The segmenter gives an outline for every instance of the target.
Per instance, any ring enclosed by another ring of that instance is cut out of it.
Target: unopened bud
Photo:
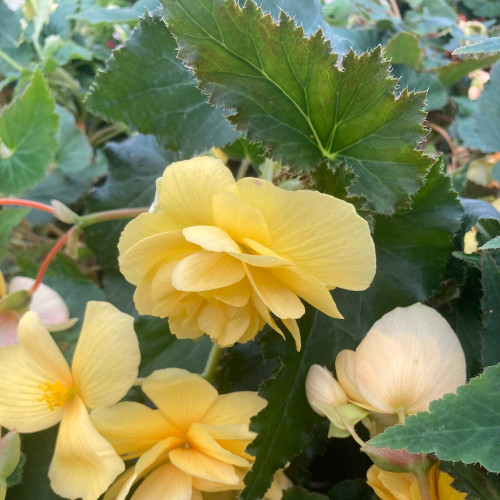
[[[410,453],[405,450],[394,450],[387,448],[379,448],[368,445],[361,449],[368,455],[378,468],[388,472],[415,472],[419,470],[427,471],[433,464],[432,463],[425,454],[414,454]]]
[[[65,205],[57,200],[51,200],[51,205],[54,210],[54,216],[62,222],[69,224],[75,224],[79,221],[79,216],[69,208]]]
[[[0,312],[9,311],[15,311],[19,313],[25,313],[29,308],[31,300],[31,295],[29,291],[25,290],[18,290],[6,296],[4,299],[0,300]]]
[[[309,403],[315,412],[322,416],[326,416],[324,412],[317,407],[316,403],[320,403],[335,406],[346,404],[348,402],[347,395],[328,369],[315,364],[310,367],[306,380],[306,396]]]

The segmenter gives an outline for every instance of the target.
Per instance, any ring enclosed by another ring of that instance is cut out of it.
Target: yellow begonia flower
[[[414,475],[410,473],[400,473],[383,471],[373,464],[367,472],[367,482],[381,500],[421,500],[421,496],[417,481]],[[436,464],[430,470],[427,476],[431,498],[431,500],[465,500],[468,495],[454,489],[451,485],[453,478],[444,472],[439,470]]]
[[[353,290],[365,290],[375,275],[375,253],[367,222],[357,215],[352,205],[327,195],[311,191],[285,191],[266,181],[254,178],[243,178],[236,183],[230,171],[219,159],[202,157],[192,160],[173,163],[164,172],[153,213],[142,214],[126,226],[119,243],[120,268],[126,279],[137,286],[134,298],[139,313],[169,318],[170,329],[178,338],[196,338],[206,333],[220,346],[228,346],[253,339],[265,322],[282,334],[269,312],[282,319],[300,348],[300,335],[296,320],[304,314],[305,308],[299,297],[326,314],[336,318],[342,318],[328,290],[338,287]]]
[[[401,422],[407,415],[427,410],[430,402],[456,390],[460,386],[466,383],[466,370],[464,353],[457,337],[447,322],[436,310],[419,303],[405,308],[397,308],[385,315],[375,323],[355,351],[343,350],[337,356],[335,365],[338,380],[352,402],[373,412],[389,414],[397,414]]]
[[[97,429],[114,447],[124,460],[139,458],[135,465],[125,472],[110,489],[104,500],[125,499],[132,485],[140,479],[144,479],[132,496],[132,500],[202,499],[202,493],[243,489],[242,478],[253,462],[253,457],[245,452],[246,447],[255,438],[255,433],[249,431],[250,418],[257,414],[267,403],[254,392],[241,392],[219,395],[214,387],[201,377],[182,369],[169,368],[156,371],[146,378],[142,385],[143,390],[158,409],[152,409],[136,402],[123,402],[111,407],[93,411],[91,417]]]
[[[60,331],[71,327],[77,322],[77,318],[70,318],[69,310],[63,299],[56,291],[41,282],[35,292],[30,296],[26,294],[26,308],[36,312],[42,321],[50,331]],[[25,277],[20,276],[13,278],[9,285],[6,284],[2,273],[0,271],[0,347],[18,343],[17,331],[20,318],[26,311],[17,309],[9,309],[7,302],[12,296],[18,292],[31,290],[35,280]]]
[[[74,354],[71,370],[50,334],[35,312],[30,311],[21,318],[18,331],[20,344],[0,348],[0,421],[3,426],[24,433],[41,431],[60,423],[54,454],[49,471],[51,486],[58,495],[72,499],[96,500],[124,468],[124,464],[112,447],[95,429],[90,419],[87,408],[96,408],[114,404],[124,396],[137,377],[140,355],[138,343],[133,326],[133,319],[106,302],[88,302],[81,333]]]

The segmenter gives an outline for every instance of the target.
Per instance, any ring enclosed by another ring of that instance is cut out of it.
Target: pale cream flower
[[[108,408],[103,408],[93,411],[91,417],[98,430],[109,441],[124,460],[139,458],[136,463],[123,474],[104,496],[105,500],[124,500],[135,482],[143,480],[132,496],[132,500],[202,499],[202,492],[241,490],[243,486],[242,479],[253,463],[253,457],[244,451],[256,434],[249,430],[250,417],[256,415],[267,403],[254,392],[241,392],[219,395],[214,387],[200,376],[181,369],[169,368],[156,371],[146,378],[142,385],[143,390],[158,409],[152,409],[136,402],[124,402]]]
[[[96,500],[124,468],[124,463],[109,444],[93,427],[87,408],[96,408],[113,404],[123,397],[137,377],[140,355],[138,343],[133,326],[133,318],[119,311],[113,305],[103,302],[88,302],[81,333],[74,354],[71,370],[50,334],[35,312],[29,311],[21,318],[18,331],[19,344],[0,348],[0,421],[4,427],[17,430],[21,433],[37,432],[60,423],[54,454],[49,470],[49,476],[53,490],[62,497],[71,499]]]
[[[324,412],[318,408],[317,403],[323,403],[328,405],[337,406],[348,403],[347,395],[340,385],[335,379],[332,374],[327,368],[314,364],[309,369],[306,379],[306,397],[312,409],[321,416],[325,416]]]
[[[400,473],[383,471],[373,464],[367,472],[367,482],[381,500],[421,500],[421,496],[416,477],[410,473]],[[453,478],[444,472],[440,471],[436,464],[430,470],[427,476],[431,498],[431,500],[466,500],[467,494],[455,490],[451,485]]]
[[[77,322],[77,318],[71,318],[67,305],[59,294],[45,284],[41,283],[33,294],[27,295],[36,281],[30,278],[20,276],[13,278],[9,285],[7,285],[1,272],[0,273],[0,347],[13,344],[18,343],[17,331],[20,318],[28,309],[36,312],[49,331],[61,331],[69,328]],[[22,299],[21,294],[17,294],[24,304],[17,304],[18,308],[10,309],[8,303],[10,297],[20,291],[26,291],[26,296]]]
[[[252,340],[265,323],[282,334],[270,313],[280,318],[292,334],[300,350],[300,333],[296,320],[305,314],[303,300],[332,317],[342,317],[328,291],[336,287],[352,290],[364,290],[370,285],[375,273],[375,253],[367,222],[357,215],[352,205],[327,195],[311,191],[285,191],[266,181],[254,178],[243,178],[236,183],[231,173],[217,158],[202,157],[173,163],[164,172],[153,213],[142,214],[126,226],[119,243],[120,268],[126,279],[137,286],[134,298],[138,313],[169,318],[170,329],[178,338],[196,338],[206,333],[221,347]]]
[[[344,350],[339,353],[336,360],[336,369],[338,380],[352,402],[373,412],[398,415],[400,422],[409,414],[427,410],[430,402],[441,397],[446,393],[455,392],[457,388],[466,382],[465,357],[459,340],[447,322],[436,310],[419,303],[405,308],[397,308],[385,315],[375,323],[355,351]]]

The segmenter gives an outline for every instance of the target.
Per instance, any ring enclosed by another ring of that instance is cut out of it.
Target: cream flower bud
[[[310,405],[315,412],[322,416],[326,416],[325,413],[318,408],[314,403],[322,403],[337,406],[348,403],[347,395],[328,369],[315,364],[310,367],[306,380],[306,396]]]

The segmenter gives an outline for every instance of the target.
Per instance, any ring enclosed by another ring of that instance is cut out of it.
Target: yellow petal
[[[122,255],[133,246],[140,241],[154,235],[167,232],[182,230],[182,226],[171,219],[167,213],[145,213],[140,215],[128,223],[122,233],[118,245],[119,254]]]
[[[183,234],[186,240],[199,246],[206,250],[217,252],[231,252],[242,253],[239,247],[235,242],[223,229],[213,226],[191,226],[183,230]]]
[[[116,479],[106,492],[102,500],[117,500],[122,489],[127,486],[129,490],[133,482],[133,480],[129,487],[128,484],[131,478],[134,474],[134,467],[131,467],[128,469]]]
[[[69,388],[72,384],[72,379],[69,367],[61,352],[45,326],[36,313],[29,311],[21,318],[18,328],[18,335],[21,346],[40,368],[46,374],[47,380],[58,381]]]
[[[173,465],[174,465],[189,475],[227,484],[238,484],[239,480],[235,470],[234,466],[220,461],[216,459],[212,458],[201,452],[191,448],[177,448],[169,452],[169,457]]]
[[[242,263],[235,259],[224,254],[205,251],[202,251],[191,255],[181,260],[174,269],[172,273],[172,284],[177,290],[188,291],[202,291],[225,287],[236,283],[242,279],[245,274]]]
[[[46,325],[54,325],[68,321],[70,316],[68,308],[61,296],[54,290],[43,283],[40,283],[37,289],[32,295],[30,305],[30,309],[36,312],[39,316],[42,322]],[[34,279],[18,276],[11,281],[9,288],[10,293],[20,290],[30,290],[35,282]]]
[[[200,423],[194,423],[188,431],[188,439],[191,446],[195,447],[197,451],[201,452],[208,456],[221,461],[222,462],[242,467],[250,467],[251,464],[244,458],[232,453],[221,446],[216,440],[212,434],[212,429]]]
[[[159,442],[141,456],[137,461],[135,465],[132,469],[133,473],[122,483],[122,487],[119,493],[116,497],[116,500],[125,500],[130,490],[136,481],[153,470],[158,465],[162,462],[165,457],[165,454],[170,450],[180,445],[178,438],[171,437]],[[109,500],[115,500],[114,498]]]
[[[112,447],[94,428],[84,404],[80,398],[75,397],[64,407],[64,414],[60,425],[53,458],[49,470],[49,476],[52,488],[57,494],[66,498],[83,498],[83,500],[95,500],[105,491],[112,482],[125,468],[124,464]]]
[[[192,480],[193,487],[197,489],[192,492],[199,490],[203,492],[202,500],[235,500],[237,497],[237,492],[233,490],[240,490],[244,488],[243,479],[248,469],[249,468],[235,468],[236,473],[240,479],[239,483],[235,485],[231,484],[229,485],[218,482],[211,481],[203,478],[193,477]],[[196,500],[194,495],[192,500]]]
[[[159,208],[167,213],[184,227],[198,225],[213,225],[212,202],[214,195],[220,192],[235,189],[235,181],[230,171],[220,160],[206,156],[173,163],[167,167],[163,175],[159,197]]]
[[[213,213],[215,225],[222,228],[226,231],[237,241],[241,241],[245,238],[255,239],[265,245],[270,244],[270,237],[266,222],[261,212],[253,207],[239,196],[235,193],[226,191],[216,194],[213,199]]]
[[[418,484],[414,475],[410,473],[397,473],[384,471],[373,465],[367,470],[367,483],[374,491],[381,500],[421,500]]]
[[[74,381],[77,392],[88,407],[95,408],[112,405],[124,396],[137,377],[140,360],[140,354],[138,342],[133,325],[134,319],[130,316],[121,312],[109,303],[91,301],[87,305],[81,333],[75,350],[72,367]]]
[[[157,264],[166,263],[170,260],[178,260],[200,248],[186,241],[181,231],[172,231],[153,235],[140,241],[130,248],[124,253],[120,255],[119,262],[121,272],[130,283],[137,284],[146,273]]]
[[[356,351],[356,379],[359,390],[368,403],[383,413],[397,413],[403,410],[406,415],[427,410],[430,402],[448,393],[453,392],[466,381],[465,358],[459,340],[447,322],[438,312],[427,306],[418,303],[409,307],[393,309],[374,324]]]
[[[255,267],[246,266],[245,269],[250,282],[257,294],[265,305],[279,318],[300,318],[305,312],[304,306],[296,294],[292,292],[286,287],[267,270]]]
[[[239,391],[218,396],[211,406],[203,421],[205,423],[211,425],[238,424],[249,424],[251,417],[259,413],[267,404],[266,400],[260,397],[256,392],[246,391]]]
[[[147,476],[133,495],[131,500],[192,500],[192,490],[191,477],[180,470],[171,464],[166,464],[159,467]]]
[[[292,335],[293,338],[296,344],[296,347],[297,351],[301,351],[301,342],[300,331],[297,323],[295,319],[292,319],[282,318],[283,323]]]
[[[274,269],[268,271],[272,274],[282,283],[293,292],[317,309],[330,316],[336,318],[343,318],[338,309],[328,289],[316,278],[297,266],[284,268]]]
[[[92,411],[91,418],[96,428],[113,446],[119,455],[126,460],[136,458],[170,435],[178,434],[177,430],[169,423],[159,410],[154,410],[142,404],[134,402],[123,402],[107,408],[103,408]]]
[[[0,299],[2,299],[6,297],[7,293],[7,289],[5,280],[2,272],[0,270]]]
[[[164,300],[175,290],[171,282],[172,271],[179,261],[175,260],[160,267],[155,273],[151,283],[151,292],[148,302],[151,303],[151,299],[155,304]]]
[[[272,241],[272,250],[282,257],[290,259],[326,285],[354,290],[364,290],[369,286],[375,274],[375,253],[367,222],[357,215],[353,206],[343,201],[321,193],[310,191],[288,191],[278,188],[263,180],[244,178],[237,183],[241,196],[258,210],[264,214]]]
[[[237,307],[244,307],[248,302],[251,294],[251,290],[249,285],[248,280],[244,279],[230,286],[203,292],[203,296],[212,297],[225,303]]]
[[[209,383],[201,377],[182,369],[174,368],[168,368],[161,370],[157,370],[145,379],[142,389],[171,423],[180,429],[187,431],[192,422],[201,422],[218,395],[216,389]]]
[[[53,426],[62,419],[63,407],[57,407],[52,410],[42,398],[44,394],[41,386],[48,381],[53,382],[54,380],[49,378],[47,374],[19,344],[0,348],[0,409],[0,420],[3,426],[9,429],[15,428],[20,432],[36,432]]]

